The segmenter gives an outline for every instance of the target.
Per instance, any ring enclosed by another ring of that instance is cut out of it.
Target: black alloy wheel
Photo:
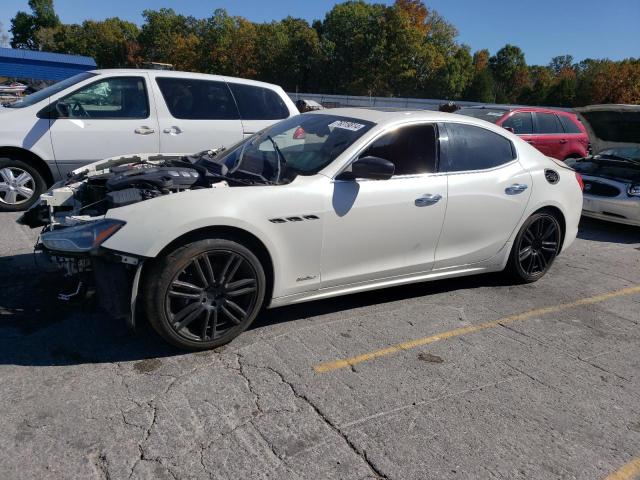
[[[178,249],[152,267],[146,282],[147,309],[150,322],[164,339],[179,347],[189,349],[203,349],[212,348],[229,342],[248,327],[262,307],[265,291],[265,275],[259,260],[252,252],[242,245],[231,240],[218,239],[194,242]],[[149,282],[160,269],[160,281],[154,285]]]
[[[545,212],[541,212],[533,215],[525,222],[517,236],[510,256],[508,267],[511,273],[517,280],[528,283],[536,281],[546,273],[560,251],[562,235],[560,224],[555,216]]]

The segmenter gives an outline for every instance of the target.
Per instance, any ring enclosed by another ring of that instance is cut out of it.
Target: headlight
[[[56,230],[42,234],[41,239],[44,246],[49,250],[69,252],[87,252],[99,246],[123,226],[125,222],[109,219],[105,219],[77,226]]]
[[[633,185],[629,186],[628,191],[628,195],[633,196],[640,196],[640,184],[635,184],[637,185]]]

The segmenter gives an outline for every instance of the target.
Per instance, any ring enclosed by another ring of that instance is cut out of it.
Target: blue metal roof
[[[97,65],[91,57],[18,49],[0,48],[0,76],[18,78],[59,81],[83,71],[94,69]]]

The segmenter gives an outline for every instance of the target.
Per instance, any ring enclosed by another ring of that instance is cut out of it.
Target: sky
[[[548,64],[551,58],[558,55],[571,54],[577,62],[586,58],[608,58],[615,60],[631,57],[640,57],[640,0],[541,0],[525,2],[518,0],[424,0],[427,6],[436,10],[458,28],[458,41],[469,45],[473,51],[487,47],[492,54],[507,43],[515,44],[523,50],[528,64]],[[141,25],[143,10],[170,7],[180,13],[201,18],[209,16],[216,8],[225,8],[230,14],[243,16],[254,22],[277,20],[289,15],[309,20],[322,19],[336,2],[328,0],[179,0],[55,0],[56,10],[63,23],[80,23],[86,19],[103,19],[114,15]],[[8,32],[11,19],[18,10],[29,11],[27,0],[1,0],[0,21]],[[392,3],[391,0],[378,3]]]

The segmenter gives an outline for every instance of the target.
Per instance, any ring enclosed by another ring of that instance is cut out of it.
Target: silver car
[[[640,226],[640,105],[594,105],[575,109],[587,129],[592,143],[593,155],[587,158],[567,160],[567,164],[581,174],[584,182],[583,215],[608,221],[630,225]]]

